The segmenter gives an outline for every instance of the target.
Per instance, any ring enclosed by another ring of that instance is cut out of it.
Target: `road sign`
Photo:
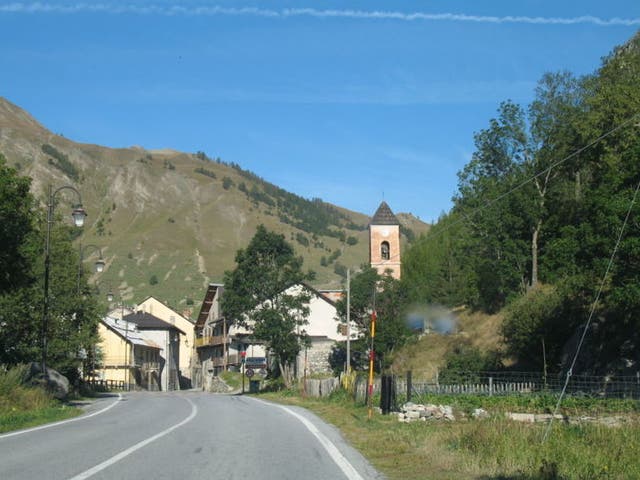
[[[258,369],[265,369],[267,368],[267,364],[266,357],[246,357],[245,362],[247,368]]]
[[[254,370],[250,368],[247,368],[246,372],[245,370],[245,375],[249,378],[253,377],[254,373]]]

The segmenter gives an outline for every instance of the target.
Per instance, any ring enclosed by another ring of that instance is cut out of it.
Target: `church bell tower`
[[[401,273],[400,234],[400,224],[398,220],[391,210],[387,203],[383,201],[380,205],[373,217],[369,225],[370,264],[375,268],[381,276],[389,269],[393,278],[400,279]]]

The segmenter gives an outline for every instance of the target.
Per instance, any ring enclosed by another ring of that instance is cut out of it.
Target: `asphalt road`
[[[90,405],[84,415],[73,420],[0,436],[0,480],[115,479],[236,479],[240,480],[295,479],[313,480],[330,479],[366,480],[382,478],[358,452],[345,443],[338,431],[304,409],[277,405],[246,396],[215,395],[199,392],[149,393],[137,392],[102,398]]]

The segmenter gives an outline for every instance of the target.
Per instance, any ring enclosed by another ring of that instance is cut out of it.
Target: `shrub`
[[[309,241],[307,237],[303,234],[299,232],[297,232],[295,237],[297,242],[301,245],[305,247],[308,247],[309,245]]]
[[[208,177],[215,179],[217,178],[216,174],[212,171],[201,167],[199,167],[193,170],[197,173],[199,173]]]
[[[461,343],[454,347],[454,350],[445,355],[445,366],[438,379],[443,383],[473,382],[477,380],[478,372],[487,371],[494,371],[499,369],[499,361],[496,353],[492,352],[483,353],[477,348],[465,343]]]
[[[59,169],[73,180],[78,181],[79,177],[78,169],[70,162],[67,155],[59,151],[51,145],[47,144],[43,144],[41,148],[43,152],[51,157],[48,162],[51,165]]]
[[[225,190],[227,190],[233,186],[234,184],[234,183],[231,178],[230,178],[226,176],[222,178],[222,185]]]

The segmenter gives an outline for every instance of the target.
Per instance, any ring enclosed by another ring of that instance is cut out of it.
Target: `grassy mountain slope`
[[[445,366],[446,355],[454,350],[456,346],[465,345],[473,346],[483,352],[492,351],[502,348],[502,339],[499,332],[502,319],[502,314],[491,315],[480,312],[473,312],[467,309],[457,309],[451,313],[455,319],[455,327],[452,334],[431,333],[422,335],[414,342],[410,342],[394,354],[393,371],[402,376],[406,371],[411,370],[416,381],[436,379],[437,372]]]
[[[306,268],[317,272],[316,285],[328,288],[339,288],[344,268],[358,266],[368,259],[368,216],[327,204],[318,199],[308,200],[282,190],[236,165],[208,159],[203,153],[190,154],[170,150],[150,151],[137,147],[117,149],[77,143],[49,131],[23,110],[0,97],[0,151],[21,174],[32,177],[32,191],[45,205],[47,186],[74,185],[80,192],[89,215],[80,242],[100,247],[107,264],[105,273],[92,277],[107,289],[107,284],[120,291],[127,302],[137,302],[151,294],[171,305],[178,307],[200,302],[207,282],[222,280],[224,270],[233,268],[236,251],[247,244],[259,224],[284,235],[304,258]],[[410,215],[402,215],[410,227],[409,237],[425,230],[427,226]],[[66,214],[67,206],[76,200],[70,194],[60,192],[56,214]],[[98,259],[94,249],[86,249],[86,266]]]

